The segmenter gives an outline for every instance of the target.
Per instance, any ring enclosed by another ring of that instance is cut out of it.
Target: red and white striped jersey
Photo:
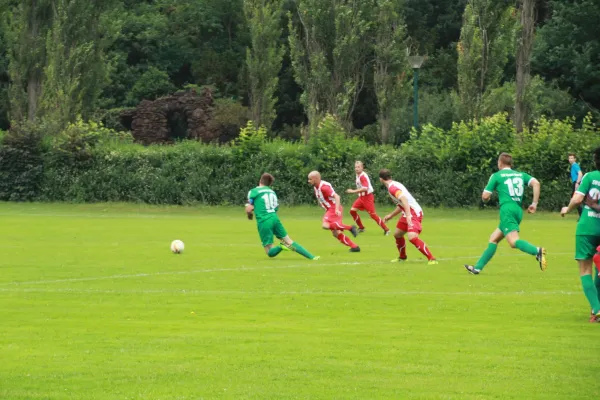
[[[332,207],[335,207],[335,199],[334,197],[335,191],[330,183],[322,180],[318,186],[314,188],[315,194],[320,206],[326,210],[328,210]]]
[[[400,196],[405,196],[407,199],[410,207],[414,214],[418,216],[422,215],[422,208],[415,199],[406,188],[405,186],[398,182],[392,181],[388,186],[388,193],[394,202],[397,206],[401,206],[401,202],[399,200]]]
[[[374,189],[371,183],[369,176],[363,171],[361,174],[356,176],[356,185],[357,189],[368,188],[367,192],[361,192],[357,194],[360,196],[364,196],[368,194],[372,194],[374,191]]]

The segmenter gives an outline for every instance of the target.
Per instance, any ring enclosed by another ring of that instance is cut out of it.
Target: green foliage
[[[13,126],[11,130],[3,135],[0,145],[0,201],[30,201],[36,199],[39,194],[43,176],[43,164],[42,133],[35,125],[29,123],[24,123]]]
[[[482,115],[481,108],[484,97],[489,91],[499,86],[509,55],[513,53],[517,26],[513,6],[509,6],[505,3],[493,0],[477,0],[468,2],[464,12],[460,40],[457,45],[458,57],[458,96],[455,102],[459,116],[464,119],[477,118]]]
[[[389,143],[391,130],[391,113],[396,105],[405,102],[409,94],[408,90],[409,86],[406,77],[408,68],[406,56],[406,32],[401,15],[401,3],[397,0],[377,0],[377,21],[375,30],[374,59],[374,85],[378,106],[378,120],[381,131],[381,143]]]
[[[593,106],[597,115],[600,105],[600,52],[600,44],[598,26],[600,19],[600,8],[596,0],[582,0],[564,1],[552,0],[552,16],[543,27],[539,29],[535,45],[532,63],[534,71],[549,80],[557,80],[561,88],[566,89],[577,99],[582,99]]]
[[[391,168],[395,179],[404,183],[422,204],[429,206],[464,207],[479,204],[481,192],[490,174],[495,171],[498,154],[504,151],[513,152],[517,168],[531,173],[542,182],[541,208],[555,210],[567,201],[570,194],[567,155],[571,150],[577,153],[585,172],[592,167],[591,150],[600,144],[600,131],[588,117],[578,129],[572,119],[561,121],[542,119],[519,136],[505,113],[474,122],[454,123],[448,131],[428,124],[423,126],[421,132],[412,132],[409,140],[399,149],[388,146],[369,146],[359,139],[349,139],[340,120],[328,114],[319,123],[316,132],[306,144],[267,139],[267,130],[248,122],[231,146],[219,146],[190,141],[179,142],[171,146],[142,146],[133,144],[129,134],[116,132],[100,125],[79,120],[44,145],[41,140],[40,127],[28,125],[6,134],[0,146],[0,199],[68,201],[129,201],[162,204],[240,204],[248,187],[255,186],[261,172],[271,172],[277,177],[278,193],[282,202],[290,204],[311,203],[313,199],[311,190],[301,190],[306,184],[306,175],[312,170],[317,170],[340,191],[354,184],[353,164],[359,158],[373,175],[381,168]],[[383,189],[377,185],[380,199],[384,199]]]
[[[250,107],[253,120],[259,125],[264,125],[270,130],[276,117],[275,108],[277,101],[275,94],[278,84],[278,74],[281,69],[284,52],[283,47],[279,42],[282,31],[280,24],[282,8],[282,0],[244,0],[244,9],[250,33],[252,47],[247,49],[246,60],[246,67],[248,71],[250,91]]]
[[[233,154],[240,159],[244,159],[251,156],[259,153],[263,144],[267,138],[267,129],[263,126],[256,127],[253,121],[250,120],[245,127],[242,128],[238,137],[233,143]]]
[[[154,100],[158,98],[169,94],[175,91],[175,86],[171,83],[167,73],[154,67],[149,67],[147,71],[143,73],[133,86],[127,97],[127,104],[133,106],[143,100]]]

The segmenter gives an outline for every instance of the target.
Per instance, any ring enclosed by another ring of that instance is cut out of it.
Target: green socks
[[[281,246],[273,246],[268,252],[268,256],[272,258],[277,256],[282,250]]]
[[[305,257],[309,259],[313,259],[315,257],[314,256],[299,244],[297,242],[293,242],[291,246],[293,250]]]
[[[598,297],[598,292],[596,286],[595,286],[591,275],[581,275],[581,281],[584,293],[593,311],[596,313],[600,311],[600,301]]]
[[[489,261],[491,260],[495,253],[497,248],[497,244],[493,243],[489,243],[487,248],[482,255],[475,265],[474,268],[478,270],[482,270]]]
[[[515,247],[521,251],[526,253],[532,255],[536,256],[538,253],[538,248],[523,240],[517,240],[515,243]]]

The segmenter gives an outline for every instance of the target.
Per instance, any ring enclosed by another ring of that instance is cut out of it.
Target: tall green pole
[[[413,68],[414,72],[414,77],[413,81],[414,93],[413,115],[413,127],[418,130],[418,85],[419,69],[417,68]]]

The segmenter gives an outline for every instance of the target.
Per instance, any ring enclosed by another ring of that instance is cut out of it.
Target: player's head
[[[392,175],[390,170],[388,169],[381,169],[379,172],[379,178],[381,183],[384,183],[388,181],[392,180]]]
[[[260,179],[259,184],[259,185],[264,186],[268,186],[270,187],[274,181],[274,177],[271,174],[267,173],[263,173]]]
[[[319,172],[317,171],[313,171],[308,174],[308,183],[313,186],[318,186],[321,181],[321,176]]]
[[[600,147],[599,147],[594,150],[594,159],[595,165],[597,170],[600,170]]]
[[[355,162],[355,167],[354,165],[355,172],[357,175],[361,174],[364,170],[364,165],[362,161],[358,160],[356,161]]]
[[[513,159],[511,154],[504,152],[502,153],[501,153],[498,159],[498,167],[499,169],[508,168],[512,168],[513,166]]]
[[[568,154],[568,160],[570,164],[572,164],[576,162],[576,154],[571,152],[571,153]]]

